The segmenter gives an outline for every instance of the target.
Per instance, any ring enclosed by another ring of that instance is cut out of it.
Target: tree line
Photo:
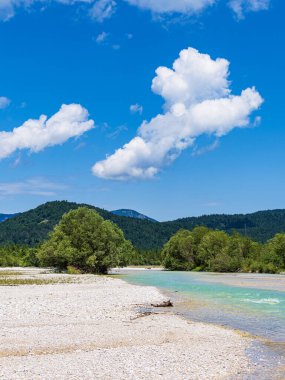
[[[285,234],[279,233],[269,240],[264,244],[259,243],[237,233],[230,235],[222,231],[213,230],[206,227],[196,227],[192,231],[184,230],[180,230],[173,236],[169,240],[162,249],[161,256],[162,263],[166,269],[173,270],[190,270],[220,272],[248,272],[271,273],[277,273],[285,270]]]
[[[144,250],[136,248],[125,237],[121,229],[112,221],[103,219],[96,210],[85,207],[80,207],[64,214],[60,221],[49,235],[48,239],[36,247],[13,245],[0,247],[0,266],[50,266],[55,267],[59,270],[67,270],[74,273],[107,273],[108,269],[112,267],[130,265],[162,265],[168,270],[228,272],[246,272],[277,273],[285,270],[285,233],[276,234],[273,238],[262,244],[238,233],[229,234],[223,231],[215,230],[204,226],[196,227],[191,230],[181,229],[172,236],[161,249]]]

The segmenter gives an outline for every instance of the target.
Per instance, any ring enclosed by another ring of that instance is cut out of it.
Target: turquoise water
[[[126,281],[137,284],[155,286],[161,289],[172,293],[172,298],[177,301],[178,312],[196,321],[215,323],[244,331],[257,336],[266,338],[274,342],[285,342],[285,287],[283,291],[283,278],[271,276],[245,275],[221,275],[204,273],[153,271],[129,271],[122,276]]]

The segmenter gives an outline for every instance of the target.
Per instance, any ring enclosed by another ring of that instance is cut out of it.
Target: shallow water
[[[176,312],[195,321],[213,323],[243,331],[263,339],[254,341],[247,353],[255,369],[251,375],[246,377],[246,380],[274,379],[279,380],[285,378],[285,276],[246,274],[227,274],[183,272],[154,271],[150,270],[142,271],[129,270],[120,273],[122,278],[129,282],[134,284],[155,286],[170,295],[174,302]]]
[[[194,320],[215,323],[244,331],[275,342],[285,342],[285,285],[282,292],[285,276],[259,275],[246,274],[230,275],[187,272],[147,271],[133,271],[126,272],[123,276],[128,282],[144,285],[151,285],[173,293],[176,299],[179,298],[178,307],[183,314]]]

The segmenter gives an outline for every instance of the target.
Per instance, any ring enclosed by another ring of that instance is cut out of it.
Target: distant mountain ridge
[[[17,215],[18,214],[0,214],[0,222],[3,222]]]
[[[228,233],[238,232],[260,242],[264,242],[273,237],[276,233],[285,232],[285,209],[261,211],[249,214],[222,215],[205,215],[197,217],[191,217],[165,222],[154,222],[148,219],[142,219],[117,215],[103,209],[90,205],[64,201],[56,201],[43,204],[34,209],[15,215],[4,222],[0,223],[0,245],[16,243],[14,244],[33,246],[40,244],[45,239],[65,213],[83,206],[96,210],[103,218],[111,221],[118,225],[123,231],[126,238],[132,242],[135,247],[145,250],[153,249],[155,250],[160,249],[169,238],[180,229],[186,229],[191,230],[197,226],[205,226],[214,229],[226,231]]]
[[[144,220],[148,220],[153,222],[157,222],[156,220],[138,212],[134,210],[128,209],[118,209],[120,210],[115,210],[110,212],[115,215],[127,217],[140,219]]]

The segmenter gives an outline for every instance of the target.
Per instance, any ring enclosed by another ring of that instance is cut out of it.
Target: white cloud
[[[229,61],[220,58],[213,60],[209,55],[200,53],[191,47],[186,50],[182,50],[178,59],[173,63],[173,68],[159,67],[152,84],[152,90],[163,97],[165,101],[164,113],[158,115],[148,122],[143,122],[139,129],[135,138],[104,160],[96,163],[92,168],[93,174],[101,178],[121,180],[133,178],[151,178],[159,172],[161,168],[175,160],[183,150],[192,145],[197,137],[204,134],[212,135],[217,138],[225,135],[235,128],[246,128],[250,122],[250,114],[259,108],[263,100],[254,87],[245,89],[240,95],[232,95],[228,78]]]
[[[109,35],[109,33],[103,32],[101,33],[96,37],[96,41],[98,44],[102,44],[103,43],[108,39]]]
[[[126,131],[128,131],[128,129],[126,125],[121,125],[119,126],[113,131],[107,134],[107,137],[111,139],[115,139],[122,133]]]
[[[244,18],[244,14],[248,12],[255,12],[268,9],[270,4],[270,0],[230,0],[229,3],[230,8],[234,11],[238,19],[242,19]]]
[[[21,161],[21,157],[20,156],[18,157],[14,160],[15,161],[10,164],[10,165],[12,168],[16,168],[20,165]]]
[[[19,127],[14,129],[10,132],[0,131],[0,159],[10,156],[13,153],[18,150],[26,149],[32,152],[37,152],[42,150],[47,147],[62,144],[72,137],[76,137],[95,127],[93,120],[89,120],[89,115],[87,110],[78,104],[71,104],[69,105],[62,105],[59,111],[48,119],[46,115],[41,115],[39,119],[29,119],[24,124]]]
[[[90,15],[94,20],[98,22],[102,22],[107,19],[111,18],[114,13],[115,13],[116,7],[116,2],[113,0],[99,0],[94,3],[94,4],[90,10]]]
[[[131,105],[130,108],[130,112],[134,114],[137,113],[139,113],[141,115],[143,111],[143,106],[140,105],[136,103],[136,104]]]
[[[33,178],[22,181],[14,182],[0,182],[0,196],[23,195],[28,195],[49,196],[54,196],[58,191],[66,189],[65,185],[54,183],[44,178]]]
[[[200,12],[206,8],[215,4],[219,2],[220,0],[154,0],[125,0],[130,4],[138,7],[142,9],[146,9],[158,14],[164,14],[177,13],[189,15]],[[239,19],[243,18],[244,13],[252,11],[256,12],[257,11],[268,9],[270,4],[270,0],[229,0],[228,3],[230,7],[235,13]]]
[[[1,96],[0,99],[0,109],[4,109],[8,107],[10,105],[11,101],[9,98]]]
[[[129,4],[134,5],[140,8],[149,10],[156,13],[182,13],[186,14],[198,12],[207,7],[214,4],[217,0],[158,0],[126,0]]]

